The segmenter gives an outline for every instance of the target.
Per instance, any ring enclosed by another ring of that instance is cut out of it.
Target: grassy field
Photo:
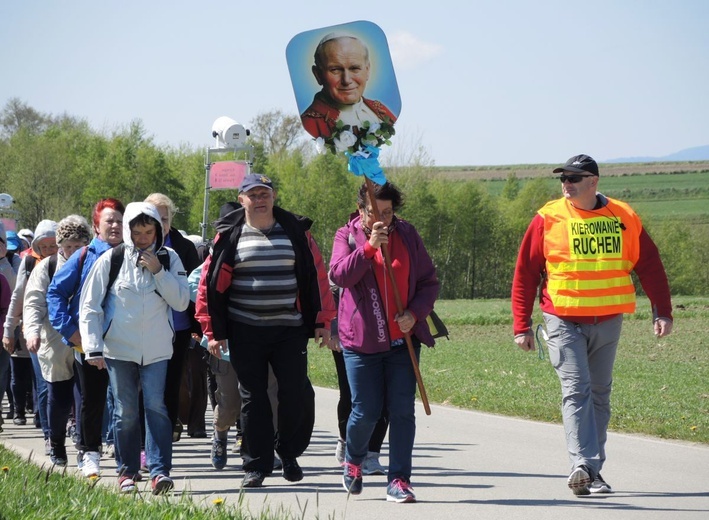
[[[437,302],[436,309],[449,327],[451,341],[439,340],[436,349],[427,349],[422,353],[421,372],[430,401],[476,410],[556,423],[560,423],[560,391],[557,376],[547,359],[541,360],[536,353],[524,353],[512,343],[510,300],[458,300]],[[709,443],[709,305],[709,298],[676,298],[675,331],[668,337],[658,341],[652,333],[649,304],[646,299],[640,299],[638,314],[626,317],[614,373],[613,412],[610,429],[618,432],[646,434],[663,438]],[[316,385],[336,387],[336,377],[330,351],[311,348],[310,357],[311,378]],[[534,315],[535,324],[541,321],[541,315]]]
[[[652,163],[640,166],[622,165],[602,165],[599,188],[602,193],[630,203],[643,220],[687,219],[699,223],[709,223],[709,163],[661,163],[660,166],[665,166],[666,172]],[[499,196],[504,188],[508,174],[514,172],[522,185],[534,178],[546,178],[551,189],[560,190],[558,181],[551,172],[553,165],[543,167],[536,165],[516,170],[510,168],[497,170],[459,171],[439,170],[436,175],[461,180],[478,179],[492,196]],[[694,165],[696,169],[691,169],[686,165]],[[674,165],[675,169],[671,170],[670,165]],[[657,172],[649,168],[657,168]]]
[[[434,175],[451,179],[466,180],[476,179],[481,180],[505,180],[511,172],[519,178],[529,178],[550,176],[553,169],[559,166],[559,164],[525,164],[519,165],[483,166],[434,167]],[[664,162],[642,163],[600,163],[599,168],[603,177],[657,174],[670,174],[700,172],[709,172],[709,161],[691,161],[689,162]]]

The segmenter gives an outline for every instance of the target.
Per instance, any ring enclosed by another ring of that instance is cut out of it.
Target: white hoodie
[[[179,256],[171,249],[165,247],[170,256],[170,270],[161,269],[155,276],[148,269],[137,266],[139,251],[131,240],[130,222],[141,214],[147,214],[157,221],[155,252],[163,247],[163,237],[158,210],[152,204],[141,202],[129,203],[123,217],[124,259],[117,277],[110,290],[106,293],[109,276],[112,250],[108,250],[96,261],[88,275],[81,294],[79,328],[82,339],[82,346],[87,358],[106,358],[146,365],[171,358],[173,337],[172,310],[185,311],[189,303],[189,289],[186,273]]]

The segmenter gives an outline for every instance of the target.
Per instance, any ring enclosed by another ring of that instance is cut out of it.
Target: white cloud
[[[420,40],[415,36],[406,32],[398,32],[389,38],[389,42],[390,50],[395,67],[402,70],[415,68],[425,62],[429,61],[439,55],[443,50],[443,46],[435,43],[430,43]]]

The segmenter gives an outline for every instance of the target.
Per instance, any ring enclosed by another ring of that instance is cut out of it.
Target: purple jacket
[[[342,289],[338,310],[338,332],[342,347],[364,353],[375,353],[389,351],[391,343],[386,322],[386,317],[377,303],[382,302],[373,269],[373,261],[364,256],[364,245],[367,239],[360,225],[360,216],[355,212],[346,226],[339,229],[335,236],[330,265],[330,280]],[[409,290],[406,298],[402,297],[403,306],[415,314],[417,321],[411,332],[423,343],[431,347],[435,343],[425,319],[432,311],[440,286],[433,263],[424,246],[421,238],[413,226],[408,222],[398,219],[393,233],[399,234],[405,244],[410,256]],[[354,240],[353,248],[350,244],[350,234]]]

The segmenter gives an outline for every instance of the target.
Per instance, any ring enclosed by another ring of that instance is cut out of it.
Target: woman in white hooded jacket
[[[133,492],[140,465],[139,387],[142,391],[146,423],[146,451],[153,493],[158,494],[172,489],[173,483],[169,477],[172,455],[172,430],[164,400],[164,392],[167,364],[172,355],[173,326],[171,310],[184,311],[189,304],[189,290],[186,273],[179,257],[172,249],[163,247],[163,236],[159,213],[153,204],[138,202],[128,204],[123,217],[124,247],[118,246],[102,255],[92,267],[81,294],[79,326],[87,362],[100,368],[107,368],[115,400],[115,439],[123,465],[119,470],[119,487],[121,492]],[[109,288],[110,273],[115,254],[122,259],[115,279]],[[169,262],[161,262],[160,256],[169,258]]]

